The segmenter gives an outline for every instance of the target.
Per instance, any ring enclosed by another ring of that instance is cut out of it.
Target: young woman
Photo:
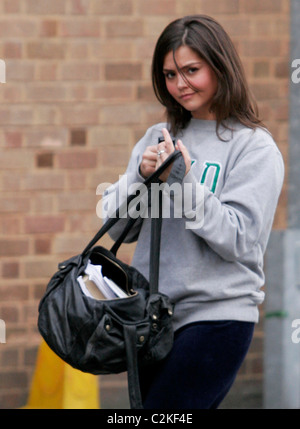
[[[203,194],[203,203],[198,210],[204,210],[204,219],[190,228],[185,227],[189,218],[183,210],[181,217],[175,216],[163,220],[161,244],[160,291],[167,294],[174,303],[174,347],[166,359],[150,368],[140,371],[144,408],[178,409],[217,408],[229,390],[248,350],[259,315],[258,306],[265,298],[261,288],[264,284],[263,259],[283,181],[284,167],[281,155],[269,132],[262,125],[246,82],[242,66],[232,42],[222,27],[212,18],[201,15],[183,17],[169,24],[158,39],[153,58],[152,75],[154,91],[159,101],[166,107],[167,123],[153,125],[135,146],[125,176],[107,191],[103,205],[107,211],[126,181],[126,186],[140,182],[156,170],[174,149],[173,138],[185,161],[186,172],[182,185],[183,196],[194,201],[200,183]],[[137,222],[128,237],[128,241],[138,240],[132,264],[148,278],[150,218],[143,218]],[[113,238],[119,236],[122,226],[120,222],[112,233]],[[168,176],[168,170],[160,179],[164,182]],[[164,140],[157,143],[160,136]]]

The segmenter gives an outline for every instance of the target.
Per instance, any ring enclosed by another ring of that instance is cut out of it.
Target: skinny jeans
[[[222,321],[202,321],[186,325],[175,332],[173,348],[165,359],[151,366],[146,367],[140,370],[140,384],[144,409],[216,409],[225,397],[232,385],[247,353],[253,336],[254,323],[229,320]]]

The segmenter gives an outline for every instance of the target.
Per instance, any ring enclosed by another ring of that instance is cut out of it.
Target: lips
[[[188,94],[184,94],[180,96],[180,99],[183,100],[187,100],[193,96],[195,94],[193,93],[186,93]]]

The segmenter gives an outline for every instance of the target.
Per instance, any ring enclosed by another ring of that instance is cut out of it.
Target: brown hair
[[[171,132],[176,135],[179,130],[186,127],[191,118],[191,113],[174,100],[167,90],[163,68],[165,56],[172,51],[174,56],[175,51],[181,46],[188,46],[207,62],[215,73],[218,80],[218,88],[211,105],[211,111],[216,114],[217,132],[221,123],[227,128],[223,121],[230,117],[236,118],[239,122],[252,129],[263,125],[258,117],[258,108],[247,84],[242,64],[235,48],[230,38],[221,25],[212,18],[204,15],[193,15],[184,17],[171,22],[160,35],[155,48],[152,63],[152,82],[155,94],[161,104],[166,107],[167,117]]]

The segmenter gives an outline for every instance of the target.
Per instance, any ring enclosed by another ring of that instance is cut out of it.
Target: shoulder
[[[246,151],[246,152],[258,150],[264,150],[276,153],[280,155],[280,151],[271,133],[267,128],[258,126],[252,129],[243,125],[239,123],[235,122],[233,125],[233,139],[235,144],[240,146],[243,152]]]

